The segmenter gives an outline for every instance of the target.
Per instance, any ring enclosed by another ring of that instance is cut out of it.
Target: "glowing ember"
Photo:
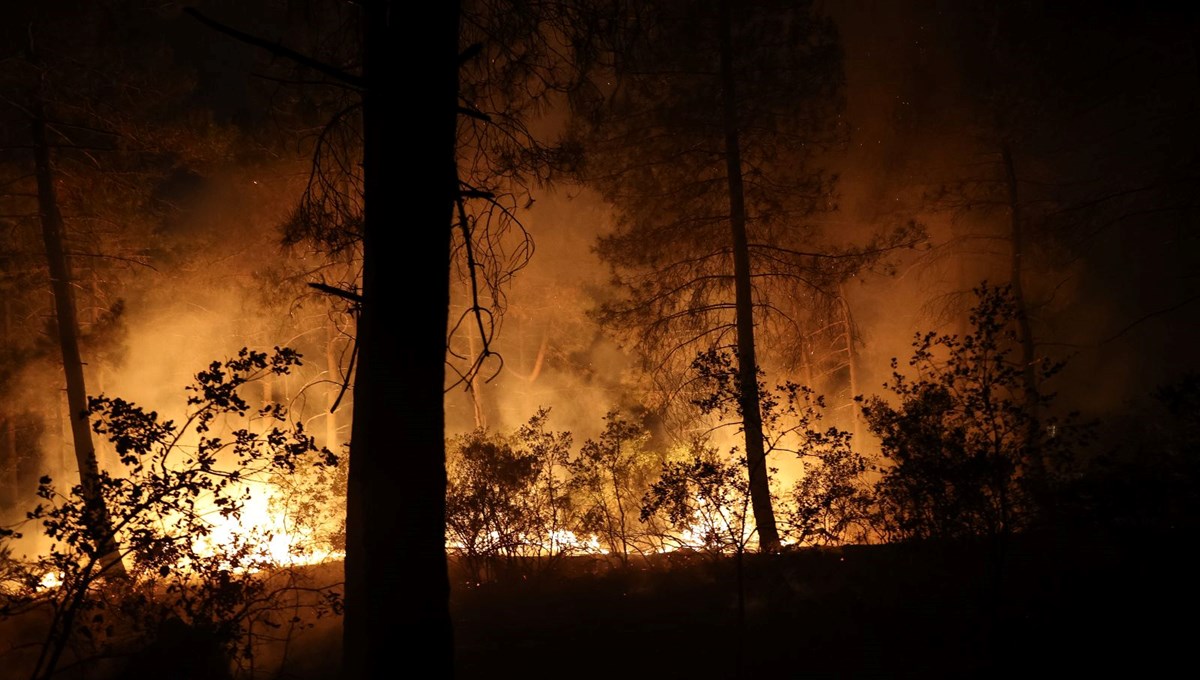
[[[39,592],[58,587],[62,585],[62,574],[57,572],[47,572],[41,579],[37,588]]]

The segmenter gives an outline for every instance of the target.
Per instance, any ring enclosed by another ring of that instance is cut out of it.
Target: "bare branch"
[[[183,12],[212,29],[245,43],[261,48],[273,54],[324,74],[344,84],[359,90],[365,89],[366,82],[360,77],[346,72],[336,67],[262,38],[243,32],[209,18],[193,7],[184,7]]]
[[[1173,312],[1186,306],[1200,299],[1200,293],[1189,297],[1178,303],[1169,307],[1153,311],[1143,315],[1128,324],[1123,328],[1098,344],[1103,345],[1115,340],[1142,323],[1152,318]]]
[[[317,282],[309,282],[308,286],[317,290],[354,302],[358,304],[363,302],[363,298],[360,294],[340,288]]]
[[[492,118],[487,114],[476,109],[464,106],[459,106],[457,109],[458,113],[485,122],[491,122]]]

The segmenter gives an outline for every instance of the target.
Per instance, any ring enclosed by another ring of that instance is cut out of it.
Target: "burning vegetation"
[[[5,546],[5,615],[20,621],[47,621],[44,641],[28,650],[22,663],[34,659],[32,677],[53,677],[66,667],[117,654],[133,656],[144,642],[173,624],[194,632],[209,643],[195,652],[233,661],[234,668],[251,673],[259,631],[299,625],[301,611],[319,616],[340,610],[340,594],[288,568],[322,562],[335,552],[326,527],[338,517],[273,504],[271,490],[295,486],[277,480],[307,474],[306,468],[320,468],[316,475],[329,484],[338,458],[316,444],[280,405],[269,403],[253,411],[242,395],[247,384],[288,372],[301,361],[293,350],[279,349],[271,355],[243,349],[235,359],[214,363],[187,388],[188,416],[178,424],[119,398],[93,397],[88,412],[94,432],[113,446],[120,468],[98,471],[89,489],[81,483],[60,489],[49,476],[42,477],[36,494],[42,501],[26,513],[26,520],[5,532],[7,541],[18,543],[29,526],[49,543],[32,557],[17,557]]]
[[[400,658],[434,677],[595,676],[995,675],[1036,665],[1064,673],[1173,663],[1185,633],[1162,623],[1170,603],[1197,603],[1181,559],[1200,511],[1200,386],[1187,314],[1196,301],[1196,16],[1033,2],[839,3],[709,0],[438,3],[415,40],[398,4],[388,0],[166,4],[52,1],[0,10],[0,43],[19,46],[0,69],[0,678],[369,678]],[[1082,649],[1126,649],[1106,660]]]
[[[688,585],[730,594],[734,603],[693,613],[740,634],[762,624],[763,594],[777,587],[790,608],[814,600],[824,608],[832,592],[805,580],[849,558],[883,568],[867,546],[958,546],[963,553],[936,552],[930,568],[999,569],[1005,559],[1029,559],[1027,542],[1045,532],[1047,515],[1091,533],[1099,522],[1135,520],[1113,512],[1116,496],[1079,496],[1080,485],[1101,479],[1077,457],[1092,427],[1049,416],[1050,397],[1029,410],[1019,372],[1007,358],[1015,349],[1008,288],[979,287],[968,335],[919,334],[907,371],[897,370],[889,387],[895,398],[872,397],[861,407],[867,431],[880,442],[877,454],[858,453],[850,433],[822,423],[824,401],[796,383],[761,389],[767,450],[772,460],[796,459],[794,481],[773,468],[772,503],[781,525],[783,570],[749,558],[760,552],[741,449],[717,430],[665,448],[642,419],[610,410],[598,435],[575,447],[571,432],[552,430],[550,409],[542,409],[510,434],[480,428],[449,439],[445,546],[459,599],[484,612],[497,604],[486,593],[532,581],[541,589],[586,582],[587,588],[669,592],[655,574],[676,572]],[[81,662],[113,675],[164,662],[154,641],[178,636],[187,643],[186,662],[204,671],[251,677],[287,668],[288,648],[304,642],[306,632],[343,610],[338,564],[345,557],[345,462],[322,446],[282,404],[263,400],[259,383],[304,369],[298,352],[278,348],[270,354],[248,350],[199,372],[185,392],[188,409],[180,424],[117,397],[95,396],[88,405],[92,429],[114,451],[119,465],[96,474],[101,507],[77,484],[60,490],[49,476],[40,479],[37,504],[4,535],[4,617],[45,635],[12,649],[12,658],[41,678],[73,673]],[[736,376],[729,353],[701,354],[692,365],[705,397],[696,413],[736,424]],[[97,534],[98,507],[110,527]],[[1045,366],[1046,379],[1062,366]],[[980,664],[969,655],[955,663]],[[931,560],[925,552],[904,559]]]

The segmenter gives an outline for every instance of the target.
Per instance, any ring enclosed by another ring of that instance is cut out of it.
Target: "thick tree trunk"
[[[447,678],[453,675],[453,646],[445,542],[444,358],[449,305],[448,262],[453,201],[457,190],[456,165],[458,2],[427,4],[419,21],[408,6],[392,0],[371,0],[364,3],[364,199],[363,302],[358,322],[358,361],[355,383],[348,496],[344,662],[346,679],[379,678],[403,667],[429,678]]]
[[[722,0],[720,28],[721,72],[725,153],[729,195],[733,266],[735,279],[738,377],[752,506],[761,549],[772,553],[780,548],[780,542],[770,496],[769,479],[765,453],[756,364],[753,297],[748,245],[736,97],[736,84],[733,69],[733,51],[730,0]]]
[[[67,402],[76,464],[79,472],[83,498],[88,508],[88,528],[104,569],[113,575],[124,575],[125,571],[115,539],[108,510],[97,486],[98,465],[88,420],[87,397],[79,341],[79,325],[71,284],[72,278],[64,243],[64,227],[58,204],[55,183],[55,174],[46,133],[46,120],[39,101],[35,100],[31,125],[40,218],[54,301],[56,322],[67,388]]]

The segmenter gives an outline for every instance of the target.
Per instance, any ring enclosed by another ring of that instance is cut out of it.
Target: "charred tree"
[[[3,501],[0,501],[0,510],[6,511],[19,506],[20,470],[16,437],[17,431],[15,421],[17,411],[8,405],[0,414],[0,480],[0,494],[3,494]],[[5,348],[9,347],[12,309],[6,290],[1,293],[6,295],[0,302],[0,336]],[[0,375],[7,380],[10,368],[6,365],[10,359],[7,351],[0,355]],[[11,399],[4,400],[11,404]]]
[[[166,208],[156,194],[165,175],[179,168],[162,163],[165,157],[178,159],[182,152],[163,143],[182,128],[174,128],[175,94],[147,84],[173,82],[173,68],[156,47],[132,38],[141,15],[126,3],[100,2],[69,5],[58,2],[12,5],[0,30],[4,43],[17,46],[0,68],[0,166],[4,178],[0,190],[6,244],[3,255],[6,307],[21,314],[12,318],[8,358],[14,372],[41,363],[62,363],[67,403],[62,404],[61,386],[49,386],[41,404],[27,406],[30,425],[61,436],[60,442],[47,441],[42,460],[28,469],[31,474],[78,468],[80,485],[91,507],[92,539],[110,574],[122,571],[108,510],[94,487],[100,465],[86,413],[88,395],[82,354],[89,357],[87,376],[94,390],[110,341],[117,337],[121,290],[132,270],[148,263],[155,233]],[[67,411],[59,421],[52,420],[60,407]],[[45,335],[50,343],[25,340]],[[32,389],[26,398],[39,399]]]
[[[353,399],[347,496],[342,676],[350,680],[370,678],[399,659],[418,665],[427,677],[453,677],[453,641],[445,544],[446,483],[443,394],[450,290],[448,272],[413,262],[393,267],[388,260],[396,243],[419,244],[422,260],[437,261],[450,253],[451,217],[459,192],[457,166],[459,2],[439,3],[424,14],[419,40],[397,1],[371,0],[361,5],[356,36],[362,73],[355,73],[213,20],[192,9],[185,11],[209,27],[262,49],[353,93],[357,101],[342,108],[326,126],[343,144],[335,148],[328,134],[318,144],[318,153],[332,151],[341,158],[361,150],[361,163],[325,169],[314,159],[313,179],[291,221],[289,240],[314,240],[336,252],[361,244],[361,292],[315,283],[313,287],[352,301],[357,309],[353,378]],[[349,200],[340,189],[357,167],[353,183],[361,183],[361,203]],[[410,106],[394,92],[400,82],[421,99],[419,106]],[[396,195],[401,185],[417,200],[405,202]],[[353,130],[354,113],[359,113],[361,127]]]
[[[1041,404],[1038,380],[1038,360],[1030,316],[1029,305],[1023,283],[1024,274],[1025,244],[1021,199],[1017,172],[1011,148],[1007,142],[1001,142],[1001,153],[1008,204],[1010,255],[1010,289],[1014,304],[1015,319],[1020,346],[1019,360],[1023,384],[1024,406],[1030,414],[1026,439],[1030,449],[1030,458],[1028,462],[1036,472],[1043,467],[1040,453],[1032,450],[1039,429],[1038,414]]]
[[[347,543],[343,670],[346,678],[361,678],[397,659],[424,660],[423,672],[437,677],[451,676],[453,653],[445,543],[445,464],[443,395],[448,386],[472,385],[495,352],[489,347],[505,304],[498,290],[524,265],[532,251],[526,232],[512,216],[524,176],[549,163],[523,122],[540,104],[528,85],[540,81],[543,92],[553,89],[548,61],[559,56],[557,6],[515,8],[504,2],[442,3],[421,18],[419,37],[397,1],[371,0],[358,5],[357,30],[340,42],[355,47],[345,58],[328,62],[217,22],[193,10],[184,10],[210,27],[270,53],[350,93],[327,122],[315,148],[310,182],[287,225],[289,243],[314,242],[331,254],[361,248],[361,292],[310,282],[321,291],[353,301],[358,311],[356,345],[351,361],[354,383],[347,507]],[[450,323],[450,273],[464,282],[470,299]],[[396,243],[419,244],[419,259],[396,267],[391,260]],[[479,332],[479,356],[455,354],[454,337]],[[395,90],[401,82],[422,102],[416,107],[401,103]],[[446,256],[447,271],[424,266]],[[410,204],[396,197],[401,185],[414,199]],[[489,116],[477,102],[502,109]]]
[[[458,188],[455,158],[458,99],[459,4],[455,1],[429,5],[421,22],[411,22],[398,2],[375,0],[363,6],[363,93],[363,265],[362,304],[357,326],[358,362],[355,381],[347,512],[346,604],[344,638],[344,669],[346,678],[365,678],[398,661],[420,665],[425,676],[452,677],[453,645],[445,545],[444,362],[449,306],[449,280],[445,272],[417,265],[389,266],[390,246],[400,238],[421,243],[424,256],[438,262],[450,252],[450,225]],[[393,90],[401,83],[418,97],[419,105],[411,106]],[[400,201],[395,193],[400,185],[417,201]],[[414,147],[414,132],[422,140]]]
[[[845,396],[845,403],[840,407],[848,407],[851,411],[849,430],[854,437],[858,437],[860,433],[860,413],[856,400],[860,393],[859,388],[858,357],[857,345],[859,339],[844,283],[838,286],[837,295],[837,304],[842,330],[841,336],[842,350],[844,354],[845,369],[847,384]]]
[[[102,560],[105,568],[115,575],[123,575],[125,571],[107,508],[97,485],[98,463],[89,425],[87,397],[82,357],[79,346],[79,324],[72,287],[71,268],[65,245],[64,225],[57,198],[55,170],[46,131],[46,119],[39,94],[34,94],[29,124],[33,149],[40,221],[54,302],[55,322],[66,383],[67,401],[74,453],[84,499],[89,507],[89,528],[96,553]]]
[[[833,209],[835,177],[816,166],[819,151],[835,148],[844,138],[838,123],[842,86],[840,43],[833,23],[807,3],[778,3],[768,0],[737,4],[714,0],[685,3],[645,3],[604,26],[611,62],[595,70],[594,87],[577,97],[574,130],[585,153],[582,175],[619,213],[618,229],[598,242],[598,255],[612,266],[620,292],[616,301],[600,308],[601,322],[633,344],[643,358],[654,391],[673,404],[697,403],[680,395],[698,384],[689,373],[696,355],[719,348],[736,354],[739,387],[737,423],[742,429],[756,525],[763,550],[775,550],[779,541],[770,499],[758,382],[761,372],[783,357],[762,355],[763,346],[795,344],[804,331],[804,311],[793,307],[798,298],[827,289],[895,247],[912,242],[908,229],[879,235],[868,244],[849,244],[823,232],[812,217]]]
[[[735,292],[736,334],[740,404],[745,438],[750,494],[761,550],[772,552],[779,550],[780,541],[772,507],[764,441],[760,396],[758,389],[758,363],[756,358],[753,289],[746,223],[746,214],[737,107],[737,87],[733,67],[734,50],[729,0],[721,0],[719,29],[722,118],[725,145],[724,150],[730,214],[731,248]]]

